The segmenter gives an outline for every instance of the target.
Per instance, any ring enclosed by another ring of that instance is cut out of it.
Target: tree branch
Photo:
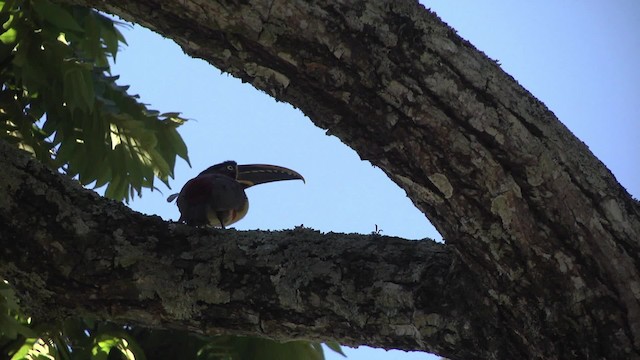
[[[301,109],[317,125],[328,130],[388,174],[427,215],[483,289],[482,295],[491,299],[487,305],[499,312],[501,325],[513,330],[507,346],[494,348],[483,355],[503,353],[518,357],[572,358],[603,357],[617,358],[640,357],[640,209],[607,169],[539,102],[494,63],[413,0],[340,1],[175,1],[74,0],[79,4],[102,9],[149,27],[176,41],[190,56],[199,57],[270,94]]]
[[[462,320],[456,315],[460,308],[470,308],[479,295],[453,254],[443,245],[430,240],[412,241],[378,235],[324,234],[305,228],[276,232],[205,229],[165,222],[156,216],[145,216],[82,188],[73,181],[52,172],[33,159],[0,141],[0,187],[5,195],[0,202],[0,218],[4,225],[0,237],[1,250],[0,273],[16,287],[29,314],[41,320],[59,320],[71,316],[88,316],[152,328],[172,328],[207,334],[247,334],[283,340],[297,338],[321,340],[334,339],[346,344],[415,349],[449,354],[455,341],[480,341],[469,337],[471,327],[492,327],[470,319]]]

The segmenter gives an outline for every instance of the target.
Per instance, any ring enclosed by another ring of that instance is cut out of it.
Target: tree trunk
[[[73,0],[77,4],[96,7],[148,27],[176,41],[188,55],[201,58],[277,98],[301,109],[317,125],[329,131],[388,174],[427,216],[446,239],[446,246],[423,242],[408,242],[383,238],[342,240],[304,230],[270,234],[191,230],[129,213],[127,209],[75,189],[55,191],[34,185],[33,162],[14,164],[21,177],[1,173],[1,184],[9,196],[0,203],[3,223],[10,225],[2,234],[2,243],[19,241],[20,247],[3,251],[2,273],[14,281],[25,300],[32,296],[34,306],[55,304],[64,313],[82,309],[106,318],[158,326],[181,327],[207,332],[264,333],[279,338],[332,338],[345,343],[432,351],[454,359],[552,358],[640,358],[640,207],[616,181],[608,169],[541,104],[494,63],[420,5],[410,0],[326,1],[177,1]],[[68,281],[77,282],[78,292],[93,284],[98,290],[82,302],[68,287]],[[211,250],[204,259],[191,251],[202,246]],[[61,184],[62,180],[47,175],[39,181]],[[180,289],[182,296],[165,289],[169,282]],[[18,212],[27,203],[36,214]],[[218,237],[220,242],[202,242],[202,237]],[[339,244],[351,251],[331,252]],[[293,264],[306,265],[302,276]],[[214,286],[200,287],[202,277]],[[48,260],[33,265],[34,257]]]

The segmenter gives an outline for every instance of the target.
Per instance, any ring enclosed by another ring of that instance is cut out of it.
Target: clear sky
[[[234,226],[238,229],[287,229],[301,224],[322,231],[369,233],[377,227],[386,235],[415,239],[441,237],[400,189],[378,169],[360,159],[354,151],[316,127],[299,111],[284,103],[277,103],[267,95],[227,75],[200,60],[191,59],[170,41],[137,26],[123,31],[130,45],[118,56],[113,73],[122,75],[119,83],[131,85],[130,92],[139,94],[144,102],[160,112],[179,111],[192,120],[182,127],[181,133],[187,144],[193,168],[179,161],[171,191],[158,184],[163,193],[147,191],[129,205],[135,210],[176,220],[180,214],[174,204],[167,204],[165,198],[206,167],[225,160],[235,160],[241,163],[268,163],[290,167],[305,176],[307,184],[298,181],[268,184],[247,190],[251,205],[248,216]],[[640,0],[595,1],[591,0],[543,1],[438,1],[422,1],[476,47],[501,63],[503,68],[552,110],[564,124],[589,146],[592,152],[607,165],[619,181],[635,198],[640,198]],[[349,360],[393,359],[404,360],[437,358],[424,354],[364,348],[346,350]],[[329,352],[328,359],[342,358]]]

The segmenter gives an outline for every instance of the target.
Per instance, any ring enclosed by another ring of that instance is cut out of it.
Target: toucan
[[[210,226],[223,228],[240,220],[246,215],[249,205],[245,190],[252,186],[277,181],[299,179],[305,181],[302,175],[293,170],[280,166],[261,164],[238,165],[235,161],[226,161],[209,167],[197,176],[186,183],[179,193],[173,194],[168,197],[166,201],[171,202],[177,197],[177,205],[181,215],[178,221],[194,226]]]

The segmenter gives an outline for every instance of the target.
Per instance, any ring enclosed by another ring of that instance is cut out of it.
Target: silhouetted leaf
[[[328,341],[323,343],[332,350],[337,353],[345,357],[347,357],[346,356],[342,350],[341,346],[338,342],[332,341]]]
[[[33,0],[32,5],[37,14],[43,19],[48,22],[63,30],[69,30],[81,32],[83,30],[71,14],[62,6],[52,3],[47,0]]]

